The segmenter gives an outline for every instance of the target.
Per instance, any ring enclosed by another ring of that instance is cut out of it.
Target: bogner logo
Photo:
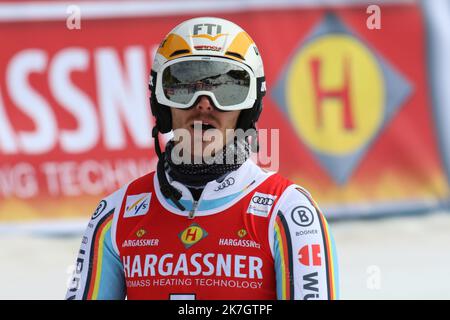
[[[276,197],[275,195],[265,194],[257,192],[255,192],[255,193],[251,199],[250,202],[249,206],[247,210],[247,213],[252,214],[263,217],[267,217],[275,201]]]
[[[208,235],[208,233],[196,223],[193,223],[187,228],[178,234],[181,241],[184,245],[187,250],[189,248],[204,238]]]
[[[303,227],[307,227],[313,224],[314,220],[314,215],[313,213],[308,207],[304,206],[296,206],[291,212],[291,217],[294,223],[298,225]]]
[[[150,206],[151,194],[152,193],[142,193],[142,194],[127,196],[126,201],[125,211],[123,217],[126,218],[144,215],[148,212]]]

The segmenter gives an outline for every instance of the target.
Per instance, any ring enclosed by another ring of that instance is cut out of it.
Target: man
[[[160,45],[153,64],[150,78],[151,106],[156,122],[153,134],[159,159],[157,170],[132,182],[101,201],[90,222],[80,249],[75,273],[67,293],[66,299],[206,299],[337,299],[337,268],[334,248],[327,222],[307,191],[275,173],[262,170],[249,158],[251,150],[257,150],[257,141],[254,129],[262,108],[265,85],[262,61],[256,46],[247,33],[235,24],[223,19],[205,17],[185,21],[170,32]],[[174,136],[161,153],[157,133],[167,133],[173,130]],[[231,129],[238,129],[251,135],[240,136]]]

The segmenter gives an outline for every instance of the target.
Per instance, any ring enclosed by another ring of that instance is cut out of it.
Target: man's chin
[[[218,145],[214,146],[211,142],[200,142],[199,144],[194,147],[193,145],[191,149],[188,153],[189,155],[190,156],[186,157],[191,159],[192,163],[204,163],[211,159],[212,158],[214,158],[218,151],[222,149],[223,147]]]

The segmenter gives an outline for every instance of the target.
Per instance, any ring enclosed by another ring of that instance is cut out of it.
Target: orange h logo
[[[187,249],[201,240],[209,234],[196,223],[192,223],[191,225],[179,233],[179,238],[184,245]]]
[[[191,241],[195,241],[197,236],[197,228],[189,228],[186,233],[185,238],[186,241]],[[190,240],[189,239],[190,237]]]
[[[317,127],[323,127],[323,100],[331,98],[337,98],[341,100],[343,107],[342,115],[343,127],[347,130],[352,130],[355,128],[353,119],[350,95],[350,66],[348,58],[344,58],[343,68],[344,66],[343,83],[342,88],[329,90],[323,89],[320,84],[320,78],[322,62],[319,58],[314,58],[310,60],[310,66],[312,74],[312,80],[314,92],[316,97],[315,101],[316,113],[316,123]]]

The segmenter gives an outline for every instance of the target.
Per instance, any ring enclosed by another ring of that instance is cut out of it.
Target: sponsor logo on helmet
[[[253,47],[253,48],[255,52],[256,55],[259,55],[259,51],[257,47],[256,46],[255,44]]]
[[[97,217],[103,213],[107,206],[107,202],[104,200],[102,200],[97,207],[91,218],[92,220],[97,218]]]
[[[232,185],[234,185],[235,181],[235,179],[233,177],[229,177],[221,183],[214,191],[220,191]]]
[[[314,215],[312,211],[307,207],[303,206],[296,206],[291,212],[291,217],[294,223],[300,226],[305,227],[310,226],[314,221]]]
[[[187,249],[191,247],[198,242],[203,239],[208,235],[208,233],[196,223],[193,223],[187,228],[178,234],[179,238],[185,247]]]
[[[266,92],[266,83],[264,80],[261,84],[261,92]]]
[[[255,192],[255,193],[251,199],[250,202],[249,206],[247,210],[247,213],[263,217],[267,217],[268,216],[275,201],[276,197],[275,195],[265,194],[257,192]]]
[[[221,51],[222,49],[222,47],[207,45],[196,45],[195,44],[194,49],[198,50],[202,50],[217,51]]]
[[[151,74],[149,77],[149,84],[150,86],[154,86],[153,81],[153,77]]]
[[[221,34],[222,29],[222,25],[207,23],[209,24],[195,24],[193,27],[193,36],[191,37],[204,37],[209,39],[213,41],[217,39],[219,37],[226,34]]]
[[[124,214],[124,218],[134,217],[144,215],[148,212],[150,206],[151,194],[152,193],[142,193],[142,194],[127,196],[125,210]]]

